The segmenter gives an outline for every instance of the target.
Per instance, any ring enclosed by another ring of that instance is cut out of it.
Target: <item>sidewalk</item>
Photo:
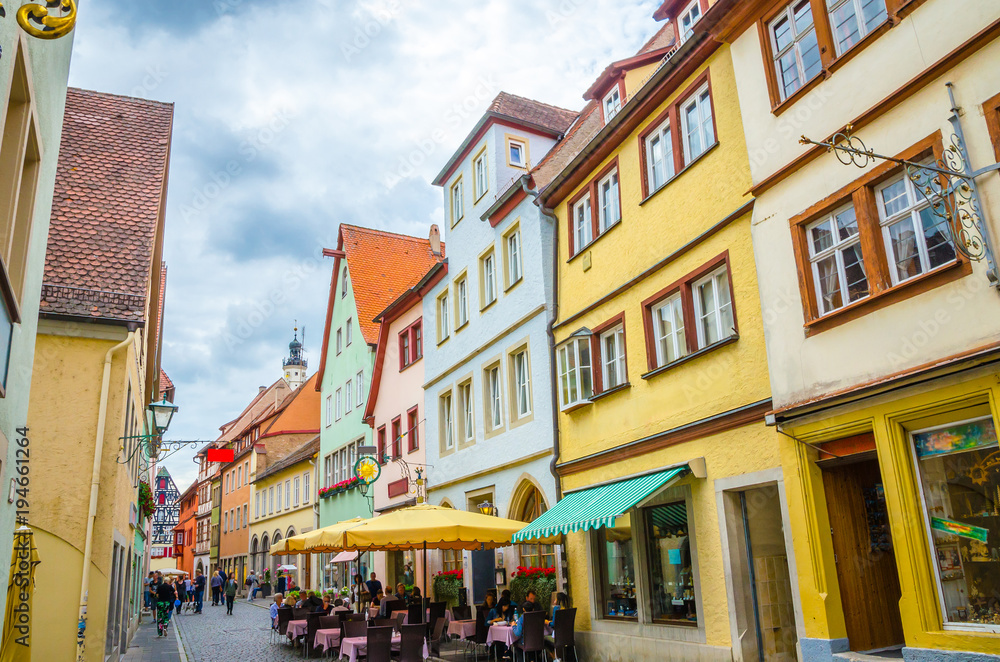
[[[123,662],[181,662],[187,658],[182,658],[179,648],[179,642],[175,623],[171,622],[167,637],[158,637],[155,620],[150,616],[144,614],[142,623],[138,628],[123,659]]]

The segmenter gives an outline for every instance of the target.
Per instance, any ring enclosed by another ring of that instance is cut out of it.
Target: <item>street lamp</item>
[[[485,515],[496,515],[496,508],[488,499],[478,505],[480,512]]]
[[[162,435],[168,429],[172,417],[179,408],[164,397],[160,402],[149,403],[148,407],[153,415],[153,423],[158,433]]]

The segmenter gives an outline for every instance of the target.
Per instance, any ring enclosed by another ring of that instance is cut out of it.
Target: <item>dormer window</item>
[[[622,104],[620,91],[617,85],[613,90],[608,93],[603,100],[604,116],[606,124],[611,121],[616,114],[620,111]]]
[[[525,168],[527,164],[525,143],[515,140],[508,140],[508,162],[511,167],[521,168]]]
[[[693,0],[681,13],[678,17],[678,22],[681,44],[693,35],[693,27],[702,16],[700,0]]]

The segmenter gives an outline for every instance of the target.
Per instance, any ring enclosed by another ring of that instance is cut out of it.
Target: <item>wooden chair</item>
[[[526,654],[530,652],[533,653],[533,659],[537,661],[537,657],[540,652],[544,655],[544,629],[545,613],[541,611],[536,611],[523,614],[522,631],[521,638],[513,644],[514,653],[521,650],[522,660],[526,660]]]
[[[369,627],[367,630],[367,647],[366,656],[367,662],[392,662],[391,651],[391,642],[393,631],[393,627]]]
[[[424,626],[420,624],[414,625],[403,625],[401,629],[401,638],[398,662],[423,662],[424,630]]]
[[[575,624],[576,608],[563,608],[556,611],[552,623],[554,656],[561,660],[568,660],[567,653],[570,648],[573,652],[573,662],[578,662],[578,657],[575,645]]]

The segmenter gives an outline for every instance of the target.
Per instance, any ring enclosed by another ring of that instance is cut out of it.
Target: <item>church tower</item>
[[[303,348],[297,337],[298,327],[294,327],[294,335],[293,340],[289,345],[289,356],[283,360],[284,378],[294,391],[307,380],[307,361],[303,355]]]

